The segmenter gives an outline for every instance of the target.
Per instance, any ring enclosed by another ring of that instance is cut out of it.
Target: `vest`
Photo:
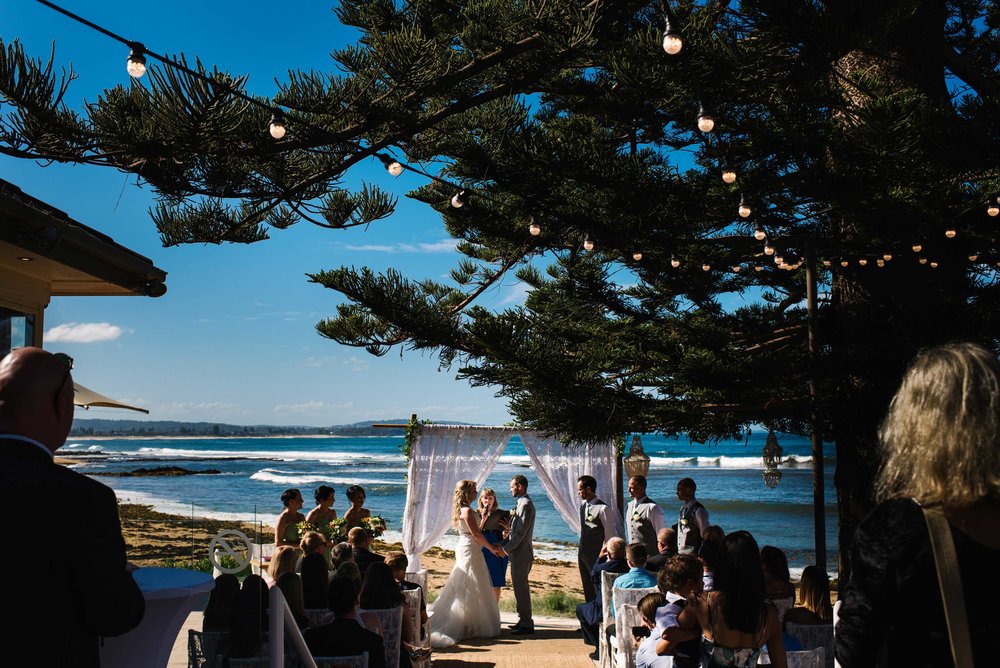
[[[644,516],[638,520],[634,520],[634,514],[643,506],[651,506],[656,504],[646,496],[641,502],[635,502],[627,519],[628,520],[630,529],[629,534],[631,542],[638,542],[643,544],[646,548],[647,552],[647,556],[658,554],[656,532],[648,517]]]
[[[678,552],[682,554],[689,554],[696,553],[701,543],[700,531],[692,533],[691,529],[696,526],[696,511],[704,506],[696,500],[689,506],[682,507],[679,516],[679,520],[677,528],[678,546]]]
[[[593,520],[588,524],[585,509],[588,505],[594,508],[598,506],[604,506],[605,504],[595,497],[591,502],[581,504],[580,509],[581,533],[580,531],[579,550],[581,553],[598,555],[604,542],[605,533],[601,517],[593,513]]]

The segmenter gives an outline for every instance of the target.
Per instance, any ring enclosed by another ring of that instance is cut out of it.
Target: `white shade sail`
[[[74,381],[74,405],[88,409],[92,407],[103,407],[125,409],[149,414],[148,410],[143,408],[132,406],[118,401],[98,393]]]

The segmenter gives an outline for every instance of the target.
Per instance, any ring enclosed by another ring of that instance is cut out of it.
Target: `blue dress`
[[[506,583],[506,573],[510,557],[498,557],[491,551],[485,548],[481,548],[489,573],[493,587],[503,587]],[[497,509],[487,517],[482,527],[482,532],[485,539],[492,544],[502,542],[502,528],[499,524],[500,520],[508,521],[510,512]]]

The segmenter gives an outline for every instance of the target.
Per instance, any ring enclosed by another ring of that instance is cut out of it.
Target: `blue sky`
[[[147,211],[153,201],[151,190],[136,183],[136,177],[97,167],[39,164],[0,156],[0,177],[144,255],[169,273],[164,298],[53,298],[45,316],[46,348],[68,352],[76,359],[75,378],[92,389],[150,409],[149,419],[208,421],[248,424],[327,425],[418,414],[422,418],[498,424],[510,419],[504,403],[488,388],[474,388],[454,378],[456,368],[439,372],[435,358],[398,350],[380,359],[322,338],[313,330],[317,320],[334,313],[340,294],[307,282],[305,273],[347,265],[398,269],[410,277],[445,279],[457,256],[436,212],[402,196],[424,180],[408,173],[393,180],[378,163],[362,165],[348,175],[347,184],[372,181],[400,197],[395,215],[364,230],[329,231],[305,223],[273,232],[271,240],[248,246],[191,246],[163,249]],[[62,6],[155,52],[200,57],[203,63],[234,74],[249,74],[248,91],[271,96],[289,69],[331,69],[330,51],[354,40],[353,31],[339,24],[329,2],[286,1],[281,3],[177,0],[169,3],[63,1]],[[0,35],[6,43],[18,38],[31,56],[47,58],[54,41],[57,67],[73,67],[79,78],[71,84],[67,102],[76,109],[116,84],[127,84],[126,47],[39,4],[23,1],[0,4]],[[488,295],[487,305],[502,306],[523,301],[523,289],[512,276]],[[138,418],[138,413],[97,409],[77,417]]]

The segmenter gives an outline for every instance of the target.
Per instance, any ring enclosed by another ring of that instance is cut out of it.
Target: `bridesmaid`
[[[479,509],[481,517],[480,529],[485,539],[492,544],[500,543],[502,539],[502,527],[501,523],[509,521],[510,512],[498,508],[497,498],[493,489],[484,486],[479,498]],[[499,557],[490,550],[481,547],[487,565],[497,602],[499,603],[502,588],[506,582],[506,573],[509,557]]]
[[[306,521],[314,525],[325,535],[327,528],[333,520],[338,519],[337,511],[332,508],[335,501],[335,491],[331,486],[322,485],[315,490],[314,497],[317,504],[315,508],[310,511],[306,517]],[[330,556],[330,551],[333,545],[328,542],[324,552],[324,557],[330,570],[332,570],[332,562]]]
[[[295,525],[300,522],[304,521],[305,517],[300,512],[304,504],[303,498],[299,490],[295,488],[284,490],[280,498],[285,508],[277,519],[275,531],[275,547],[286,545],[297,548],[299,544],[298,530]]]
[[[362,520],[371,516],[370,511],[362,506],[367,498],[364,489],[356,484],[347,489],[346,494],[351,504],[351,508],[345,511],[346,529],[349,530],[352,528],[362,526]]]

